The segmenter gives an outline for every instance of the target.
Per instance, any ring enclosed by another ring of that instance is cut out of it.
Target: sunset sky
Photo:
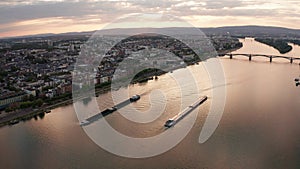
[[[151,13],[166,14],[178,17],[188,22],[197,27],[213,27],[243,25],[255,25],[276,26],[300,29],[300,0],[199,0],[195,1],[181,0],[89,0],[0,0],[0,37],[4,37],[25,35],[47,33],[59,33],[66,32],[98,30],[102,28],[113,21],[118,23],[118,18],[132,14],[143,13]],[[135,22],[137,27],[148,26],[143,19],[130,22]],[[169,22],[171,27],[176,25],[166,18],[160,22]],[[119,24],[126,27],[126,23]],[[154,27],[159,27],[159,25],[151,25]]]

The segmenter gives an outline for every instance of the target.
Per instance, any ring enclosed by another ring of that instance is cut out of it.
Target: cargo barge
[[[207,100],[207,96],[204,96],[200,98],[195,102],[191,105],[189,106],[181,112],[177,114],[177,115],[170,119],[166,121],[165,125],[164,126],[168,128],[172,127],[173,126],[182,119],[193,110]]]

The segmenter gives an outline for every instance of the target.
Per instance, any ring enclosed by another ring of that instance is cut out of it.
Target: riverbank
[[[286,40],[277,39],[267,38],[255,38],[255,41],[268,45],[276,49],[282,54],[284,54],[289,52],[293,49],[292,46],[290,46]]]
[[[54,109],[61,106],[66,106],[72,104],[74,99],[72,98],[71,98],[54,104],[41,107],[35,109],[31,108],[24,109],[18,110],[8,113],[2,111],[0,115],[0,127],[2,127],[8,125],[12,125],[17,123],[21,121],[27,121],[39,115],[43,116],[43,115],[47,114],[47,111],[51,111],[51,109]],[[95,90],[95,94],[98,95],[106,92],[110,90],[110,86],[106,86]],[[77,98],[74,100],[78,100],[83,98]]]

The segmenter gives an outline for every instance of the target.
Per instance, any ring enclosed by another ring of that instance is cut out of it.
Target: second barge
[[[182,119],[193,110],[198,106],[200,105],[207,100],[207,96],[204,96],[200,98],[195,102],[191,105],[189,106],[181,112],[177,114],[177,115],[170,119],[166,121],[165,125],[164,126],[168,128],[172,127],[173,126]]]

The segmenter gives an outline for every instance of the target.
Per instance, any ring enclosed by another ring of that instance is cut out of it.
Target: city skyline
[[[121,28],[130,25],[134,22],[137,27],[160,27],[160,25],[151,23],[145,24],[145,20],[117,20],[120,18],[140,13],[153,13],[171,15],[188,22],[196,27],[211,27],[234,26],[248,25],[275,26],[296,29],[300,29],[300,21],[298,20],[300,9],[300,2],[291,0],[292,1],[274,0],[276,1],[240,0],[236,1],[230,0],[208,1],[210,0],[198,1],[189,1],[177,0],[175,1],[165,0],[157,2],[151,1],[142,1],[124,0],[120,1],[114,0],[110,1],[94,0],[84,1],[78,0],[74,1],[60,0],[28,0],[24,1],[14,0],[11,1],[5,0],[0,2],[1,15],[0,16],[0,37],[11,37],[27,35],[50,33],[55,33],[76,32],[97,30],[101,29],[112,22],[120,22],[117,25]],[[176,27],[177,23],[167,18],[161,18],[161,22],[172,27]]]

